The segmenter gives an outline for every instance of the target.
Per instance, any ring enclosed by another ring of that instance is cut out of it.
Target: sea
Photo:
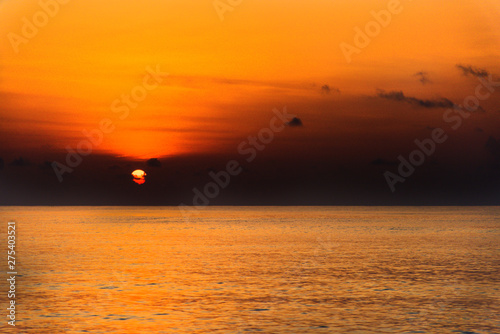
[[[1,333],[178,333],[433,333],[500,333],[500,207],[209,207],[189,210],[169,207],[9,207],[0,207],[0,239],[4,250],[0,265]],[[14,269],[8,267],[8,222],[15,223],[15,263]],[[8,323],[10,300],[15,300],[15,327]],[[7,297],[12,281],[6,280],[15,275],[15,298]]]

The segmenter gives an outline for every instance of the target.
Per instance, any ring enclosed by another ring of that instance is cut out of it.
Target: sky
[[[0,205],[172,205],[183,204],[296,205],[499,205],[500,195],[500,87],[500,40],[499,1],[323,0],[185,1],[79,0],[1,1],[0,8]],[[240,167],[211,199],[204,190],[217,172],[224,171],[231,160]],[[146,181],[138,185],[131,175],[136,168],[146,171]],[[434,143],[423,149],[414,142]]]

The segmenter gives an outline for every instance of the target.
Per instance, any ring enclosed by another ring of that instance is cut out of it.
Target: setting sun
[[[143,170],[137,169],[138,170],[134,170],[131,174],[133,177],[133,181],[138,184],[144,184],[145,182],[145,176],[147,175]]]

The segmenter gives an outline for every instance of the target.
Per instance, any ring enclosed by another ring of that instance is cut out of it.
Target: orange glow
[[[497,1],[443,0],[401,1],[403,10],[348,64],[339,47],[342,42],[353,44],[355,26],[363,27],[373,18],[370,13],[387,9],[387,0],[309,2],[276,0],[246,3],[226,13],[223,22],[209,1],[153,0],[146,4],[136,1],[116,1],[86,0],[62,5],[46,26],[39,28],[36,35],[18,46],[16,53],[9,38],[1,38],[0,87],[3,111],[0,128],[10,140],[8,148],[14,151],[28,148],[34,150],[43,145],[62,151],[69,145],[74,148],[86,136],[81,132],[97,128],[101,120],[110,119],[116,128],[103,136],[102,143],[93,147],[93,152],[140,158],[218,152],[225,149],[234,151],[237,144],[249,134],[268,124],[272,108],[310,104],[300,110],[302,120],[316,119],[317,111],[314,107],[318,100],[326,98],[317,91],[324,84],[340,88],[342,93],[328,97],[336,102],[351,98],[353,94],[373,95],[376,88],[397,89],[429,96],[446,93],[457,94],[454,86],[445,81],[460,78],[454,66],[457,62],[472,63],[493,71],[498,70],[500,20]],[[24,1],[3,1],[0,5],[0,36],[23,32],[23,17],[30,19],[41,9],[38,0]],[[113,108],[113,102],[142,85],[149,66],[168,73],[157,87],[148,91],[143,101],[132,101],[126,114]],[[433,90],[425,90],[412,75],[423,69],[435,78]],[[348,109],[349,117],[364,116],[366,107]],[[28,128],[31,137],[43,138],[42,142],[21,136]],[[339,125],[324,132],[334,133],[344,129]]]

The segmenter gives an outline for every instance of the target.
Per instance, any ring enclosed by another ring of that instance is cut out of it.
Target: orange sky
[[[407,95],[425,99],[444,97],[460,102],[474,87],[456,68],[456,64],[470,64],[499,74],[500,38],[499,1],[447,0],[401,1],[401,13],[393,16],[390,24],[348,63],[338,46],[343,42],[353,44],[355,26],[363,27],[373,19],[370,12],[387,9],[388,0],[336,1],[328,0],[300,1],[266,0],[244,1],[220,19],[211,1],[155,0],[144,2],[124,0],[74,0],[62,6],[35,35],[15,50],[10,40],[12,33],[22,35],[23,16],[30,21],[41,8],[38,1],[3,0],[0,5],[0,94],[2,102],[0,130],[6,153],[42,150],[63,150],[68,145],[73,146],[83,139],[82,130],[96,128],[102,119],[110,118],[116,126],[93,151],[137,158],[158,157],[180,154],[234,151],[238,142],[268,124],[273,109],[285,106],[300,117],[314,135],[297,134],[303,140],[320,143],[331,133],[360,138],[378,132],[405,133],[416,124],[438,123],[440,116],[430,113],[413,114],[388,112],[386,104],[372,101],[377,89],[402,90]],[[126,118],[122,119],[110,109],[113,102],[143,82],[147,66],[169,73]],[[481,115],[482,128],[495,127],[498,116]],[[420,71],[426,71],[433,84],[423,85],[414,74]],[[332,87],[330,94],[321,94],[323,84]],[[486,101],[484,107],[498,108],[493,101]]]

